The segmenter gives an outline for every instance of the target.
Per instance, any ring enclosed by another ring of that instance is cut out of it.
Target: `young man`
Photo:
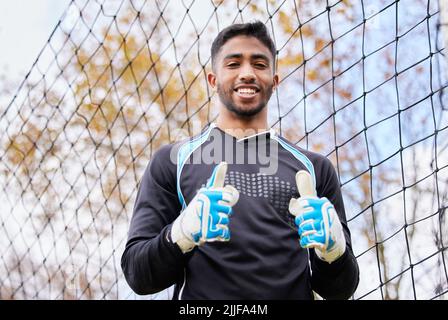
[[[125,251],[122,257],[122,267],[129,285],[137,294],[151,294],[175,285],[174,299],[313,299],[313,290],[326,299],[348,299],[354,292],[358,283],[358,266],[351,249],[350,233],[347,226],[343,202],[337,176],[329,160],[322,156],[299,148],[269,129],[267,121],[267,103],[279,82],[274,66],[276,49],[264,25],[260,22],[231,25],[219,33],[212,45],[212,72],[208,74],[208,83],[218,94],[219,115],[215,124],[211,124],[200,134],[186,141],[162,147],[154,156],[143,177],[137,197]]]

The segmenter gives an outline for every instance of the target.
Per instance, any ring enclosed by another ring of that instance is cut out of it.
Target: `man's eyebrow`
[[[268,57],[269,56],[267,56],[263,54],[252,54],[251,57],[252,60],[260,59],[264,60],[268,62],[270,61]]]
[[[241,59],[243,56],[243,54],[241,53],[233,53],[225,56],[223,60],[237,59]],[[260,54],[258,53],[256,54],[252,54],[251,56],[251,60],[261,59],[266,61],[268,62],[270,61],[268,57],[264,54]]]
[[[233,54],[229,54],[225,56],[223,60],[236,59],[242,58],[243,55],[240,53],[231,53]]]

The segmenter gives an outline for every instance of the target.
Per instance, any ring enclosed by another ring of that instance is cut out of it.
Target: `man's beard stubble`
[[[261,101],[255,108],[247,110],[238,107],[234,102],[232,98],[233,91],[231,88],[227,93],[218,83],[217,90],[219,98],[229,111],[230,111],[241,117],[249,118],[257,114],[265,108],[272,94],[273,86],[271,85],[267,87],[265,92],[267,97],[266,101]]]

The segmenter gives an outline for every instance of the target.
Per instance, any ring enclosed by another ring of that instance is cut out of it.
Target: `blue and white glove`
[[[208,181],[206,187],[200,189],[193,199],[174,222],[171,231],[171,238],[173,242],[177,244],[184,253],[191,251],[196,245],[200,246],[206,242],[223,241],[230,241],[230,232],[228,227],[229,221],[229,217],[232,213],[232,207],[238,201],[239,193],[233,186],[229,185],[224,186],[224,182],[227,169],[227,163],[222,162],[215,167],[212,175]]]
[[[307,171],[301,170],[296,175],[296,180],[297,186],[300,196],[298,199],[292,198],[289,205],[289,212],[295,216],[295,223],[298,227],[298,232],[300,239],[300,245],[304,248],[314,248],[317,255],[321,260],[331,263],[343,255],[346,249],[346,241],[341,223],[334,207],[330,201],[326,198],[318,198],[311,175]]]

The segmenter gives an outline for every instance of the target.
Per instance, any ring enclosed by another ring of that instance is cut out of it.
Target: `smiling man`
[[[279,81],[275,68],[275,46],[262,22],[234,24],[221,31],[211,45],[212,70],[207,77],[209,84],[218,94],[217,106],[219,113],[216,123],[211,124],[200,134],[184,141],[162,147],[153,157],[142,179],[136,201],[125,251],[122,257],[122,266],[126,279],[133,290],[139,294],[151,294],[175,285],[173,299],[314,299],[313,290],[326,299],[347,299],[355,292],[359,277],[358,265],[352,251],[341,191],[336,173],[329,160],[320,155],[297,147],[269,128],[267,121],[267,104]],[[276,165],[267,174],[263,169],[265,157]]]

